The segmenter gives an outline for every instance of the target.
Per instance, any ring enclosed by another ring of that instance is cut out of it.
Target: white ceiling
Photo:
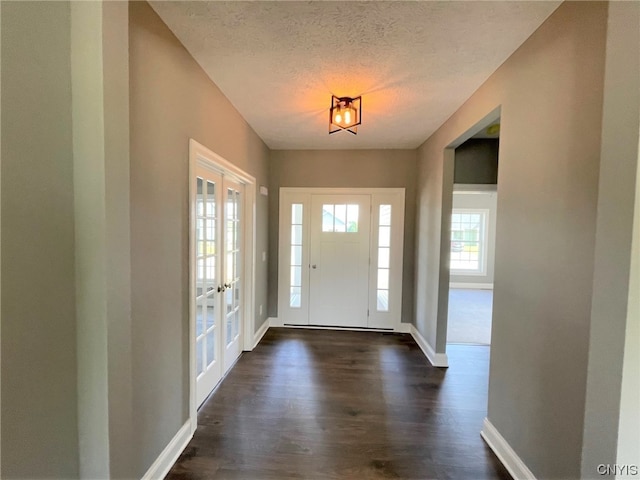
[[[556,1],[409,1],[325,1],[207,2],[151,1],[152,6],[230,101],[271,149],[415,148],[427,139],[535,30],[560,4]],[[345,132],[328,135],[328,110],[332,93],[338,96],[362,96],[362,122],[357,137]]]

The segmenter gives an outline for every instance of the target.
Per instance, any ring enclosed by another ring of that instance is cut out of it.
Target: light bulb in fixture
[[[342,117],[340,113],[337,113],[334,119],[335,123],[340,124],[342,121]]]
[[[351,113],[349,109],[347,109],[345,113],[345,122],[348,126],[351,122]]]

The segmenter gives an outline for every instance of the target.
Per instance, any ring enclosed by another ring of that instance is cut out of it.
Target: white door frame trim
[[[231,178],[244,185],[243,212],[244,216],[243,225],[244,231],[243,254],[243,281],[242,290],[244,294],[242,305],[243,318],[242,327],[242,351],[253,350],[255,322],[255,271],[256,267],[255,240],[256,230],[255,226],[256,218],[256,179],[219,155],[213,152],[193,139],[189,139],[189,146],[189,257],[189,372],[190,382],[189,405],[191,433],[195,432],[197,425],[196,367],[195,320],[195,247],[193,240],[195,236],[195,173],[197,165],[214,171]]]
[[[347,188],[327,187],[329,188],[321,187],[280,187],[280,192],[319,194],[356,194],[403,194],[407,191],[405,187],[392,187],[388,188],[384,187],[374,188],[365,188],[359,187]]]
[[[282,299],[283,292],[288,288],[283,272],[287,269],[282,260],[288,255],[287,246],[281,241],[290,227],[283,222],[286,217],[283,201],[284,197],[293,195],[308,196],[306,201],[310,201],[311,195],[372,195],[372,209],[374,205],[375,196],[397,196],[402,213],[397,221],[398,234],[401,238],[396,251],[399,257],[397,261],[398,267],[396,284],[400,285],[395,301],[397,318],[393,319],[393,326],[389,328],[383,327],[382,331],[401,331],[402,327],[401,313],[402,309],[402,293],[404,238],[404,224],[406,191],[404,187],[377,187],[372,188],[360,187],[345,188],[341,187],[279,187],[279,218],[278,235],[279,243],[278,250],[279,254],[278,263],[279,270],[278,277],[278,302],[279,318],[278,323],[285,326],[308,327],[307,323],[301,322],[291,322],[283,308],[289,302]],[[377,234],[373,232],[375,222],[371,223],[371,238],[372,246]],[[377,327],[367,327],[363,329],[371,331],[381,329]],[[309,226],[305,234],[308,238],[310,234]],[[306,257],[303,249],[303,264]],[[345,329],[345,327],[336,327],[336,329]],[[368,289],[372,290],[370,283]],[[370,268],[374,264],[370,262]],[[327,326],[321,328],[333,328]],[[394,314],[393,310],[390,314]]]

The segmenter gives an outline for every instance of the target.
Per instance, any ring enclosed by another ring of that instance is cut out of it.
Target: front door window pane
[[[351,233],[357,233],[359,221],[359,205],[355,204],[324,204],[322,212],[322,232]]]

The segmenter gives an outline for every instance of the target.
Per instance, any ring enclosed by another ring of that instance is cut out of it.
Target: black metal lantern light
[[[330,134],[345,130],[355,135],[357,134],[357,126],[361,124],[361,96],[353,98],[349,97],[337,97],[332,94],[331,106],[330,110],[329,133]]]

